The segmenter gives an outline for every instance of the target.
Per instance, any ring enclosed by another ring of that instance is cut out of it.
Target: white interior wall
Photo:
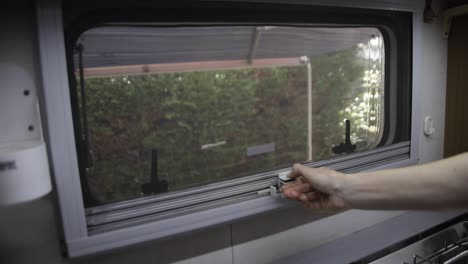
[[[170,262],[189,263],[263,263],[312,248],[331,240],[357,231],[400,214],[400,212],[385,212],[352,210],[324,218],[298,208],[279,211],[242,220],[231,225],[220,226],[174,238],[152,242],[141,245],[75,261],[79,263],[166,263]],[[32,6],[15,10],[7,9],[0,9],[0,28],[3,34],[0,43],[0,73],[2,77],[0,103],[0,142],[12,141],[40,137],[39,131],[28,132],[27,127],[31,123],[38,127],[37,112],[33,98],[38,90],[40,70],[37,65],[37,42],[35,38],[35,26]],[[53,194],[43,199],[1,210],[0,227],[0,263],[67,263],[71,262],[61,257],[59,240],[60,226],[56,216],[57,211]],[[432,24],[424,24],[421,33],[421,67],[420,71],[423,87],[420,123],[427,114],[434,118],[435,134],[430,137],[424,137],[421,131],[420,144],[421,162],[442,158],[445,101],[446,57],[446,40],[443,41],[440,20]],[[291,229],[282,229],[285,221],[297,221],[298,225]],[[26,87],[32,92],[25,100],[23,93]],[[19,75],[7,74],[12,68]],[[305,220],[313,221],[307,224]]]

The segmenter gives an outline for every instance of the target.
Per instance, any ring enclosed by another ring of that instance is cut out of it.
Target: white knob
[[[435,131],[434,125],[433,124],[433,120],[431,116],[426,116],[424,120],[424,133],[427,137],[428,136],[432,135]]]

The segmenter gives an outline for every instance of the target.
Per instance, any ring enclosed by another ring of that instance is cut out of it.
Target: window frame
[[[409,124],[407,120],[401,117],[401,111],[404,114],[410,112],[401,110],[405,107],[396,107],[396,97],[410,98],[401,95],[407,90],[397,88],[407,86],[401,83],[402,78],[395,79],[396,74],[391,74],[391,70],[396,71],[396,57],[387,55],[396,54],[396,48],[400,45],[395,42],[395,33],[389,28],[394,21],[382,14],[376,14],[370,11],[370,18],[361,18],[353,11],[346,9],[334,12],[346,15],[346,19],[340,18],[332,13],[328,7],[324,9],[331,13],[333,18],[321,14],[317,10],[313,15],[319,18],[306,18],[295,8],[289,8],[288,12],[295,12],[303,16],[298,20],[281,17],[282,22],[271,22],[271,17],[260,16],[259,21],[255,21],[256,14],[250,15],[251,17],[240,19],[254,22],[239,22],[234,15],[237,11],[226,11],[226,8],[235,8],[228,5],[210,5],[215,11],[205,11],[204,7],[195,6],[191,7],[178,7],[166,9],[155,14],[153,9],[149,14],[143,13],[143,16],[135,10],[125,10],[124,14],[116,10],[101,10],[78,19],[67,26],[65,32],[66,48],[68,64],[68,73],[70,84],[72,109],[78,154],[79,166],[84,197],[86,207],[97,205],[88,187],[85,165],[89,159],[87,145],[79,135],[88,133],[81,128],[87,128],[86,119],[81,116],[85,113],[80,112],[79,90],[75,78],[77,70],[75,59],[75,46],[82,33],[97,27],[127,26],[154,27],[168,28],[173,27],[248,26],[261,26],[324,27],[336,28],[357,27],[373,27],[380,31],[385,41],[385,75],[391,78],[385,78],[384,119],[384,131],[380,141],[377,146],[380,147],[390,144],[397,136],[406,137],[398,134],[394,130],[407,131],[408,129],[397,129],[396,119],[403,120],[399,123]],[[275,5],[265,5],[263,9],[279,12]],[[250,6],[245,3],[239,3],[241,9]],[[397,70],[405,74],[404,68],[407,64]],[[385,20],[378,24],[374,23],[380,19]],[[186,15],[196,13],[195,18]],[[273,174],[282,170],[271,170]],[[311,166],[315,164],[309,162],[305,162]],[[174,9],[176,14],[170,14]],[[399,27],[397,22],[393,27]],[[395,51],[390,53],[390,47]],[[319,21],[326,18],[326,22]],[[148,19],[154,21],[148,23]],[[355,23],[357,19],[361,23]],[[304,22],[303,19],[311,21]],[[353,23],[346,21],[350,19]],[[256,175],[252,174],[247,177]]]
[[[108,231],[94,233],[90,231],[87,225],[86,215],[81,188],[83,184],[79,176],[78,159],[74,135],[76,131],[73,126],[72,119],[71,97],[66,69],[66,54],[62,22],[62,11],[59,1],[52,0],[48,1],[37,1],[38,37],[40,49],[43,89],[43,101],[45,109],[43,119],[47,126],[46,132],[50,156],[57,189],[68,256],[72,257],[81,256],[190,231],[235,220],[241,218],[275,209],[292,206],[296,203],[266,196],[223,205],[191,213],[187,215],[180,215],[158,220],[153,220],[137,225],[133,223],[129,226]],[[401,146],[392,145],[371,151],[353,154],[333,159],[334,163],[329,161],[306,163],[315,166],[325,165],[337,169],[344,164],[348,164],[348,171],[370,170],[404,166],[418,163],[418,138],[419,124],[413,120],[411,124],[410,140],[399,143]],[[420,42],[419,29],[421,23],[414,18],[420,13],[413,13],[413,29],[412,41],[413,45],[410,49],[413,61],[408,67],[417,68],[419,52],[414,48]],[[418,107],[420,103],[415,95],[421,90],[417,86],[420,82],[418,73],[413,72],[411,77],[413,94],[410,113],[413,117],[418,115]],[[369,157],[392,151],[392,147],[403,149],[405,154],[390,160],[385,156],[376,164],[368,164]],[[354,163],[359,157],[364,158],[364,163]]]
[[[100,205],[92,205],[94,199],[88,189],[86,167],[88,156],[87,142],[83,142],[82,136],[77,136],[78,159],[87,217],[88,231],[92,235],[110,231],[129,226],[133,223],[140,223],[145,219],[155,221],[193,212],[214,206],[239,202],[249,198],[254,199],[258,196],[264,196],[269,187],[276,184],[277,175],[288,172],[284,169],[273,169],[263,173],[255,173],[233,180],[223,180],[200,187],[191,188],[175,192],[163,193],[156,196],[136,197],[123,201]],[[78,99],[79,87],[76,83],[76,56],[75,47],[82,33],[94,28],[94,24],[90,23],[85,26],[71,27],[69,36],[66,41],[70,86],[72,102],[72,111],[74,115],[75,135],[87,135],[86,131],[80,130],[88,127],[84,112],[80,112],[79,106],[83,104]],[[385,72],[386,76],[396,76],[389,69],[395,56],[391,56],[390,48],[395,49],[396,44],[386,45],[394,39],[392,31],[385,26],[363,23],[358,25],[345,23],[333,25],[313,22],[309,24],[295,23],[270,23],[266,26],[317,27],[343,28],[366,27],[373,27],[380,31],[385,41],[386,63]],[[363,160],[359,157],[366,157],[363,162],[372,163],[379,162],[379,156],[372,154],[394,149],[394,143],[383,149],[361,151],[351,157],[337,156],[321,161],[306,161],[304,165],[316,167],[327,166],[342,171],[353,171],[352,166],[362,166],[363,164],[350,165],[347,160]],[[195,24],[184,22],[166,22],[161,24],[156,21],[148,26],[158,28],[185,27],[209,27],[212,23],[216,26],[263,26],[263,24],[239,23],[233,22],[225,24],[221,22],[200,22]],[[395,113],[389,110],[396,110],[395,106],[385,107],[385,111],[384,134],[378,146],[382,146],[394,139],[395,135],[389,136],[388,128],[397,128]],[[396,88],[395,80],[385,77],[385,105],[395,105],[395,93],[399,92]],[[112,27],[116,23],[120,26],[131,25],[133,18],[112,16],[105,22],[97,22],[99,27]],[[386,153],[385,157],[400,158]],[[140,26],[146,28],[148,22],[143,22]],[[131,22],[112,22],[127,19]],[[180,17],[176,17],[174,21],[184,20]],[[92,16],[99,20],[100,15]],[[87,206],[87,201],[92,204]]]

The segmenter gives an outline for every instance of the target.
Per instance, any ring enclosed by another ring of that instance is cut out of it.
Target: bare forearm
[[[438,209],[461,208],[468,208],[468,152],[448,159],[421,165],[403,168],[353,174],[346,175],[346,179],[341,189],[341,195],[348,205],[353,208],[372,209]]]

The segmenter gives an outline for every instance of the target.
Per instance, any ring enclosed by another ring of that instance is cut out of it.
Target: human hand
[[[282,186],[283,196],[286,198],[297,200],[303,202],[308,208],[315,209],[342,209],[348,207],[347,203],[343,197],[343,188],[346,183],[346,175],[328,168],[312,168],[306,167],[300,164],[295,164],[288,177],[298,180],[296,182],[288,184]]]

